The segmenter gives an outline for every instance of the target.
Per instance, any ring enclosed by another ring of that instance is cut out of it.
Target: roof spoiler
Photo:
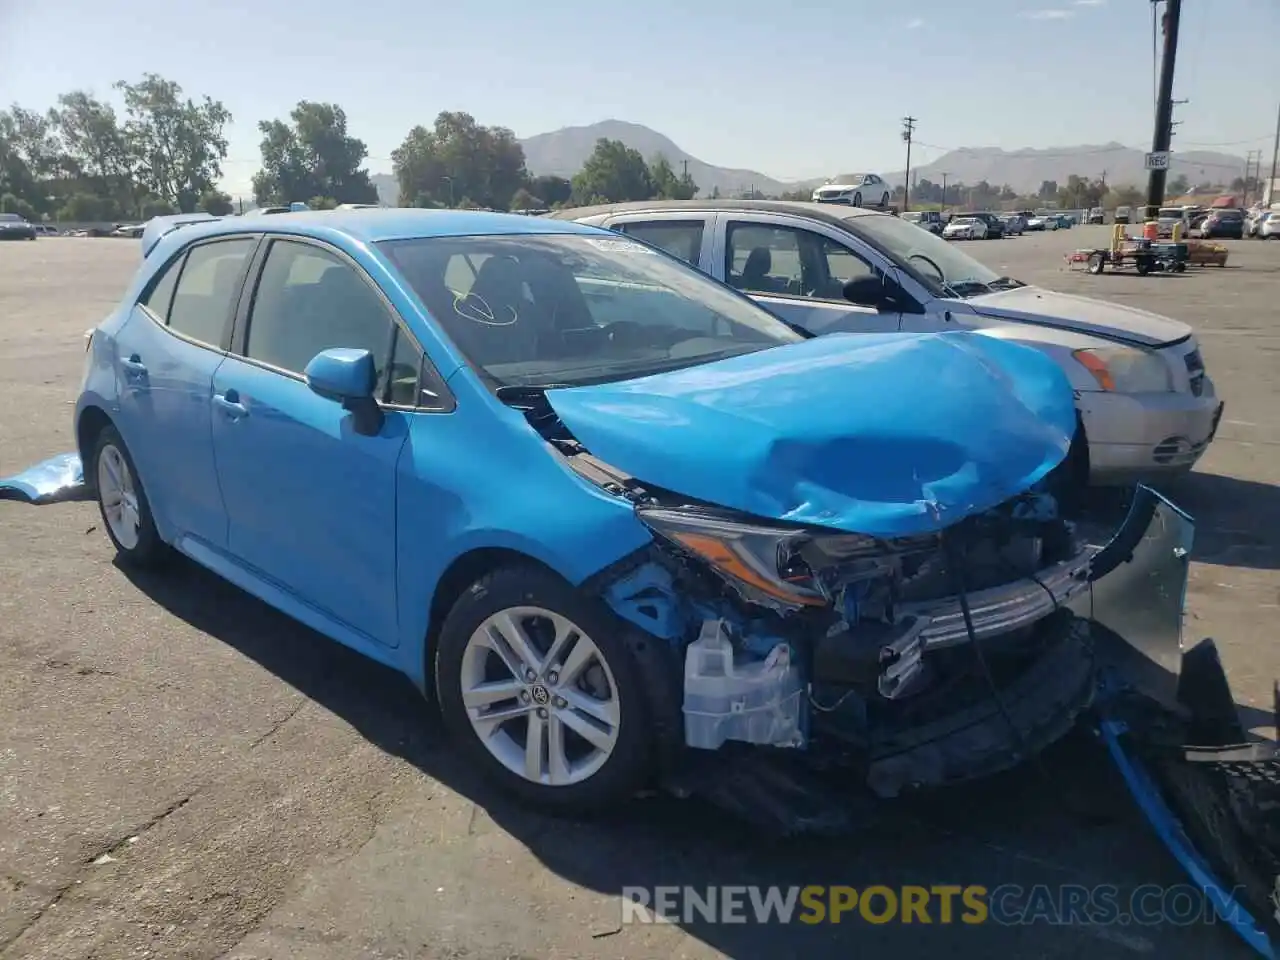
[[[193,223],[217,221],[223,218],[202,212],[154,217],[146,223],[141,239],[143,254],[143,258],[147,257],[164,237],[183,226]]]

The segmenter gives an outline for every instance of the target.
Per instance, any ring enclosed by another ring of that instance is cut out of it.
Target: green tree
[[[0,197],[0,212],[16,214],[29,221],[36,221],[41,218],[31,203],[15,195],[7,193]]]
[[[1138,207],[1145,203],[1145,193],[1133,185],[1118,185],[1110,188],[1103,202],[1109,208],[1120,206]]]
[[[332,210],[338,205],[338,201],[334,197],[320,196],[313,196],[307,203],[309,209],[314,210]],[[360,202],[358,201],[349,201],[352,202]]]
[[[649,199],[655,196],[654,184],[648,167],[643,157],[637,150],[627,147],[622,141],[599,138],[596,143],[594,150],[572,182],[574,199],[586,203],[586,198],[599,197],[606,202],[618,202]]]
[[[1190,184],[1187,176],[1183,174],[1179,174],[1167,183],[1166,191],[1166,196],[1171,197],[1177,197],[1186,194],[1190,188]]]
[[[99,197],[109,197],[120,202],[131,202],[134,192],[134,160],[127,137],[112,106],[83,91],[73,91],[59,96],[53,115],[66,154],[67,166]]]
[[[439,205],[462,206],[454,198],[465,198],[478,206],[507,210],[514,194],[528,182],[524,153],[511,130],[501,127],[487,127],[479,124],[466,112],[444,111],[436,117],[433,127],[415,126],[392,154],[393,169],[399,185],[401,197],[428,198]]]
[[[147,220],[157,216],[167,216],[182,212],[193,212],[191,211],[180,211],[173,203],[166,199],[157,197],[147,197],[141,202],[141,210],[142,218]]]
[[[672,167],[664,155],[658,154],[650,168],[650,175],[656,196],[661,199],[682,200],[692,199],[697,192],[698,187],[687,172],[677,177]]]
[[[547,205],[552,206],[569,202],[571,197],[572,187],[571,181],[565,178],[551,175],[544,175],[532,178],[527,189],[535,196],[542,199]]]
[[[259,122],[258,127],[263,136],[260,147],[263,166],[253,177],[254,199],[260,204],[283,204],[310,197],[331,198],[337,203],[377,203],[377,193],[367,170],[362,167],[367,155],[365,142],[348,135],[346,113],[336,104],[300,101],[291,112],[289,124],[279,119]]]
[[[514,211],[521,210],[539,209],[544,207],[544,201],[534,195],[524,188],[520,188],[513,196],[510,203],[510,209]]]
[[[215,216],[230,216],[234,211],[232,198],[224,192],[213,190],[207,192],[200,198],[199,209]]]
[[[125,137],[136,160],[136,177],[140,188],[188,213],[194,210],[200,197],[213,188],[221,173],[221,164],[227,153],[227,142],[222,132],[232,116],[222,103],[206,96],[199,101],[184,97],[181,85],[149,72],[138,83],[118,82],[114,87],[122,92],[128,118],[124,125]]]
[[[51,115],[25,109],[15,103],[9,110],[0,111],[0,193],[7,193],[24,200],[38,211],[49,210],[50,183],[65,172],[65,157],[57,132],[56,119]]]

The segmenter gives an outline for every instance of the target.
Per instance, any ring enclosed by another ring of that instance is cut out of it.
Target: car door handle
[[[131,356],[120,361],[121,366],[129,377],[137,379],[144,378],[147,374],[147,367],[142,363],[139,354],[132,354]]]
[[[228,390],[224,395],[213,395],[213,404],[227,414],[230,419],[235,420],[245,417],[249,412],[247,407],[240,402],[238,392],[234,390]]]

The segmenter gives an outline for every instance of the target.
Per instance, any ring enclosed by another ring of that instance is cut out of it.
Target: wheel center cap
[[[539,683],[531,686],[530,693],[532,699],[534,703],[540,706],[545,706],[550,703],[551,699],[550,693],[544,685]]]

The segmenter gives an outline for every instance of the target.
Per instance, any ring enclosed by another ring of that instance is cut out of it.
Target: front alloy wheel
[[[512,607],[491,615],[477,627],[468,641],[461,669],[461,695],[474,733],[493,757],[512,773],[531,782],[556,787],[586,781],[607,762],[617,744],[620,710],[616,682],[605,658],[588,635],[569,619],[538,606]]]
[[[629,628],[598,598],[585,595],[543,567],[519,565],[496,570],[472,585],[457,601],[441,629],[435,656],[436,691],[444,720],[459,745],[492,780],[527,801],[557,810],[586,812],[600,809],[633,795],[649,775],[655,748],[648,718],[650,694],[627,638]]]

